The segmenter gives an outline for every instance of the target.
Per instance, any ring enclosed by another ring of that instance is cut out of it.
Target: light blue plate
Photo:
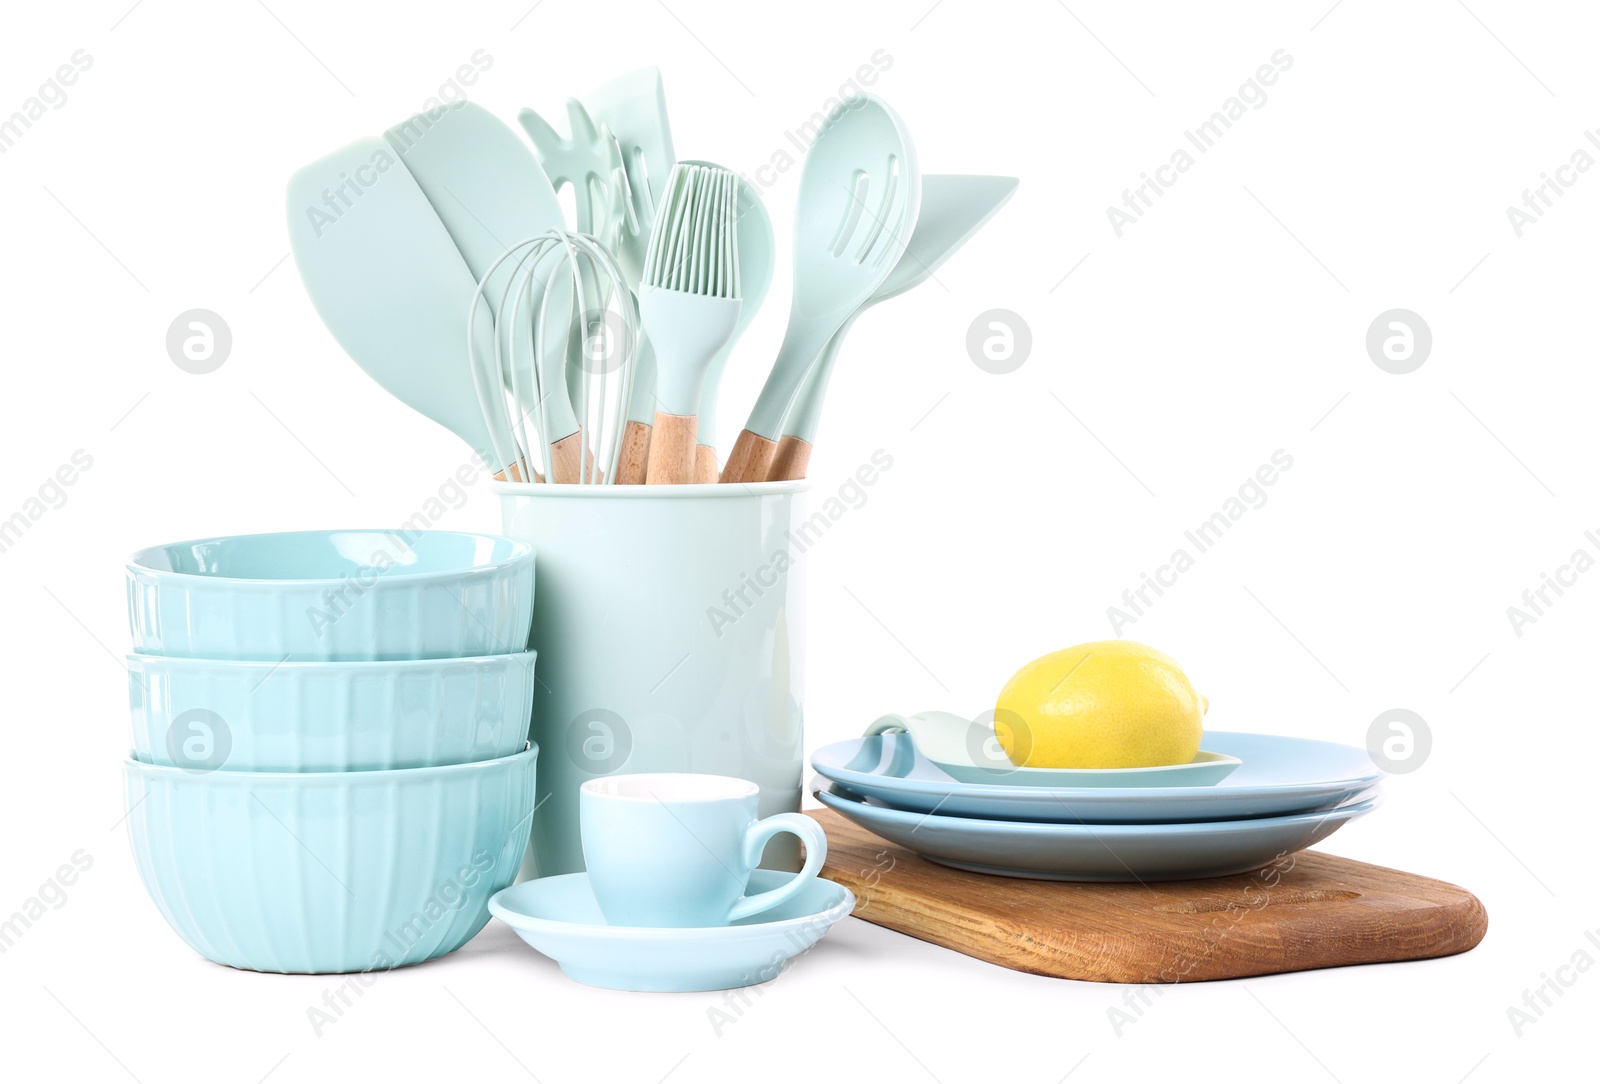
[[[556,961],[567,976],[586,985],[622,990],[668,992],[709,991],[743,987],[774,979],[855,907],[855,897],[847,888],[818,877],[792,899],[760,915],[726,926],[710,928],[655,928],[607,926],[584,872],[531,880],[500,891],[489,900],[490,914],[511,926],[525,942]],[[748,889],[751,893],[779,887],[796,875],[784,871],[754,870]]]
[[[1065,788],[958,782],[918,753],[909,735],[897,734],[851,739],[826,746],[812,754],[812,768],[848,793],[868,797],[900,810],[961,817],[1069,824],[1147,824],[1197,822],[1275,816],[1324,810],[1368,798],[1385,776],[1363,749],[1312,739],[1208,730],[1202,740],[1208,750],[1238,758],[1244,763],[1223,780],[1209,787]]]
[[[1230,821],[1175,824],[1059,824],[979,820],[895,810],[827,790],[815,792],[820,801],[871,832],[939,864],[980,873],[1036,879],[1095,882],[1146,882],[1221,877],[1257,869],[1325,839],[1343,824],[1377,807],[1377,798],[1324,812]]]

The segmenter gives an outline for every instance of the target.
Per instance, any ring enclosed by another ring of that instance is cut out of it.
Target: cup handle
[[[881,717],[869,726],[863,733],[866,737],[888,734],[909,732],[906,718],[902,715],[894,714],[889,714]]]
[[[909,721],[904,715],[889,714],[878,718],[864,733],[864,737],[898,735],[905,735],[904,739],[889,744],[891,749],[890,761],[880,769],[883,775],[896,777],[905,776],[914,766],[914,740],[911,736]]]
[[[827,843],[825,832],[817,821],[798,813],[787,812],[773,815],[751,825],[744,839],[744,857],[746,865],[753,869],[759,862],[767,842],[778,833],[789,832],[800,837],[805,846],[806,855],[803,869],[783,886],[738,900],[730,910],[729,921],[734,921],[766,911],[790,899],[818,875],[826,857]]]

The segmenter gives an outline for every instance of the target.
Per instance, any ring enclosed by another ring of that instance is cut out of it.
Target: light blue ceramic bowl
[[[235,662],[134,655],[127,658],[135,760],[189,769],[264,772],[342,772],[437,766],[500,758],[521,751],[527,743],[533,700],[535,652],[456,659],[359,662]]]
[[[140,654],[235,660],[353,661],[464,657],[526,651],[532,619],[534,551],[529,544],[498,536],[444,531],[339,530],[233,536],[169,544],[139,551],[127,565],[133,649]]]
[[[441,956],[461,946],[486,924],[488,897],[512,882],[524,853],[534,810],[536,747],[499,760],[441,767],[352,773],[289,774],[216,771],[206,774],[126,760],[127,822],[137,868],[161,914],[184,941],[206,958],[241,969],[291,973],[380,971]]]

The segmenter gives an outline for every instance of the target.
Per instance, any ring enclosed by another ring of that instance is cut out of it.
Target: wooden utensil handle
[[[524,480],[521,476],[521,472],[517,464],[513,463],[497,473],[493,476],[496,481],[507,482],[520,482]],[[532,480],[537,483],[543,483],[544,479],[537,470],[532,470]]]
[[[779,440],[771,466],[766,475],[766,480],[793,480],[805,478],[812,447],[808,441],[794,435],[785,435]]]
[[[695,459],[694,482],[699,483],[716,483],[720,476],[720,468],[715,449],[705,444],[697,444],[695,452]]]
[[[693,480],[696,451],[697,421],[696,415],[679,415],[657,412],[651,437],[646,480],[647,484],[687,484]]]
[[[629,420],[625,428],[615,480],[616,484],[644,484],[646,480],[648,460],[652,436],[651,426],[645,423]]]
[[[746,428],[740,433],[724,467],[720,479],[722,483],[763,481],[767,478],[778,444]]]
[[[573,433],[551,445],[551,458],[552,480],[557,483],[575,484],[581,481],[593,484],[602,481],[602,475],[598,467],[594,464],[592,452],[584,448],[580,433]]]

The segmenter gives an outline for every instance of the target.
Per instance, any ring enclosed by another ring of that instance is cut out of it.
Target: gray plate
[[[1035,879],[1100,882],[1141,882],[1211,878],[1247,872],[1279,861],[1326,838],[1347,822],[1377,807],[1377,798],[1324,812],[1245,820],[1175,824],[1053,824],[977,820],[891,809],[829,790],[815,792],[818,800],[871,832],[939,864],[982,873]]]

